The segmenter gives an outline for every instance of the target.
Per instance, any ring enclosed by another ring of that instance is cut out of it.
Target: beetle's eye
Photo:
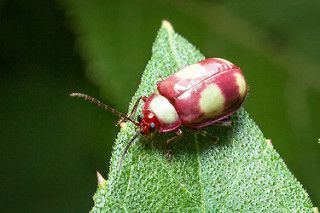
[[[150,127],[152,131],[155,130],[156,125],[154,125],[156,124],[152,122],[151,124],[150,122]]]
[[[141,121],[143,118],[143,114],[139,114],[137,118],[138,122],[142,122]]]

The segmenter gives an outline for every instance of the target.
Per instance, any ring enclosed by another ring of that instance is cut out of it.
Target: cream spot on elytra
[[[204,117],[209,118],[214,118],[219,115],[223,112],[224,108],[225,99],[223,94],[219,87],[215,84],[211,84],[201,92],[200,99],[200,103],[199,101],[201,111],[204,113]]]
[[[229,61],[226,60],[221,58],[215,58],[217,59],[224,63],[227,67],[229,69],[230,69],[235,65]]]
[[[239,88],[239,93],[241,97],[244,97],[246,94],[246,86],[247,88],[246,81],[245,82],[244,77],[239,73],[235,73],[234,76],[236,77],[236,81]]]
[[[194,79],[199,78],[207,74],[206,68],[203,66],[199,64],[192,64],[182,69],[178,72],[174,74],[176,77],[184,79]]]
[[[148,109],[153,112],[157,116],[158,120],[162,123],[168,124],[176,122],[178,119],[178,115],[175,109],[171,103],[164,97],[160,95],[156,95],[151,101],[149,106]]]

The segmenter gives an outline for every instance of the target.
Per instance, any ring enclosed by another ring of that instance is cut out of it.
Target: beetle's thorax
[[[170,103],[168,99],[161,95],[157,93],[153,93],[147,100],[144,106],[143,112],[144,111],[151,111],[157,118],[160,124],[159,132],[166,132],[171,131],[176,129],[181,125],[181,121],[180,120],[177,112],[173,105]]]

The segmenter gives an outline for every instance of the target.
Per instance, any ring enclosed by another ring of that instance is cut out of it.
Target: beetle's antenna
[[[127,153],[129,148],[137,137],[141,134],[141,132],[139,129],[135,134],[130,140],[126,146],[122,155],[119,162],[118,168],[121,168],[122,167],[122,163],[124,158]]]
[[[73,97],[84,98],[82,99],[87,100],[101,108],[103,108],[103,109],[111,112],[115,114],[121,118],[125,118],[124,119],[133,123],[136,125],[140,124],[139,123],[130,118],[124,114],[118,111],[94,98],[88,95],[80,93],[71,93],[70,96]]]

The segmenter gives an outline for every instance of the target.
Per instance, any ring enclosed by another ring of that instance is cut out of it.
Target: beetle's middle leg
[[[176,132],[175,130],[176,135],[170,138],[166,141],[167,149],[166,157],[170,160],[172,157],[172,153],[171,146],[172,142],[182,137],[183,135],[183,131],[179,128]]]

